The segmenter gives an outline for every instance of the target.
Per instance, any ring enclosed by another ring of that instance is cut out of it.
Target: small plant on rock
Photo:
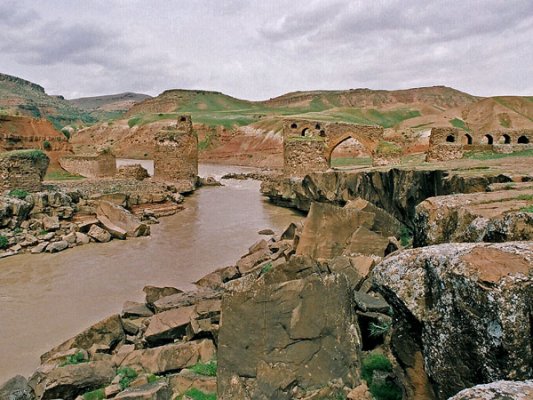
[[[89,392],[86,393],[82,396],[84,400],[103,400],[105,397],[105,393],[103,388],[102,388]]]
[[[119,381],[119,383],[121,390],[125,390],[137,377],[138,376],[137,372],[133,369],[129,367],[122,367],[117,370],[117,374],[121,377]]]
[[[217,374],[217,362],[216,360],[212,360],[207,363],[198,363],[189,368],[194,372],[199,375],[210,376],[216,376]]]
[[[52,149],[52,147],[51,143],[47,140],[46,139],[43,143],[43,149],[48,151]]]
[[[16,188],[18,189],[14,189],[9,192],[9,196],[17,198],[23,200],[27,197],[29,193],[27,191],[20,189]]]
[[[73,355],[69,355],[66,359],[60,366],[61,367],[69,365],[74,365],[86,362],[88,362],[88,360],[86,360],[85,355],[83,352],[79,351]]]
[[[7,237],[2,235],[0,235],[0,249],[6,249],[9,245],[9,241]]]
[[[261,274],[265,274],[272,270],[273,266],[271,262],[268,262],[263,266],[261,270]]]
[[[176,398],[180,400],[184,398],[185,396],[193,400],[216,400],[216,397],[217,398],[215,393],[205,393],[198,389],[194,388],[187,390],[183,396]]]
[[[369,325],[369,330],[370,336],[376,337],[383,336],[390,330],[391,324],[387,322],[381,323],[383,324],[379,324],[372,322]]]

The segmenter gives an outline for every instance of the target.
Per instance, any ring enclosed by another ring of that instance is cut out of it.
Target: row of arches
[[[496,144],[512,144],[511,136],[504,134],[499,138],[497,142],[494,141],[494,137],[489,134],[485,134],[481,139],[481,144],[491,145]],[[465,134],[460,138],[461,144],[473,145],[473,137],[469,134]],[[517,138],[517,144],[529,144],[530,142],[528,137],[524,135]],[[452,143],[456,143],[456,135],[448,135],[445,142]]]

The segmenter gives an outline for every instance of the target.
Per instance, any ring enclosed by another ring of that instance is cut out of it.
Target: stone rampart
[[[0,154],[0,191],[18,189],[30,192],[36,192],[41,190],[42,182],[47,170],[50,160],[44,153],[38,150],[18,150]]]
[[[116,166],[116,158],[110,151],[103,151],[96,154],[79,154],[62,157],[59,161],[62,168],[71,173],[80,175],[89,178],[98,178],[111,177],[115,175],[117,171]]]

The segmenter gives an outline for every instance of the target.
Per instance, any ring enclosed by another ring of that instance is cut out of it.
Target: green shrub
[[[60,367],[66,366],[69,365],[74,365],[86,362],[88,362],[89,361],[85,359],[85,356],[83,352],[79,351],[73,355],[67,356],[66,360],[61,364],[60,363]]]
[[[373,397],[377,400],[402,400],[403,394],[402,396],[402,391],[395,383],[385,382],[387,383],[376,385],[378,384],[370,384],[369,390]]]
[[[520,209],[520,211],[529,213],[533,213],[533,206],[527,206],[529,207],[524,207]]]
[[[406,226],[402,226],[400,230],[400,244],[404,247],[408,246],[411,240],[411,234],[409,230]]]
[[[17,228],[13,229],[13,233],[16,235],[22,233],[23,231],[24,230],[20,227],[15,227]]]
[[[45,153],[40,150],[35,149],[31,150],[18,150],[2,153],[0,154],[0,158],[17,159],[28,159],[34,161],[44,160],[48,159]]]
[[[392,372],[392,364],[386,356],[378,353],[372,353],[363,360],[362,365],[361,376],[368,384],[370,392],[375,400],[402,400],[402,391],[400,387],[393,382],[375,383],[372,382],[374,371]]]
[[[70,131],[67,129],[62,129],[61,131],[64,136],[68,139],[70,139]]]
[[[14,189],[9,192],[9,196],[17,198],[23,200],[27,197],[29,193],[27,191],[20,189]]]
[[[385,356],[381,354],[377,353],[372,353],[363,360],[361,373],[361,377],[370,385],[372,381],[373,372],[376,370],[388,372],[392,372],[392,365],[389,359]]]
[[[46,139],[43,143],[43,148],[48,151],[52,149],[52,147],[51,143],[47,140]]]
[[[533,195],[528,195],[522,194],[524,195],[520,195],[517,197],[517,201],[518,200],[533,201]]]
[[[217,362],[216,360],[212,360],[207,363],[198,363],[189,368],[194,372],[199,375],[210,376],[216,376],[217,374]]]
[[[154,374],[148,374],[147,377],[148,383],[153,383],[158,381],[162,378],[161,377]]]
[[[84,400],[103,400],[105,397],[105,393],[103,388],[102,388],[89,392],[86,393],[82,396]]]
[[[138,376],[137,372],[133,369],[129,367],[122,367],[117,370],[117,374],[118,376],[119,374],[120,378],[119,384],[121,388],[121,390],[125,390],[137,377]]]
[[[0,235],[0,249],[6,249],[9,245],[9,241],[7,237],[2,235]]]

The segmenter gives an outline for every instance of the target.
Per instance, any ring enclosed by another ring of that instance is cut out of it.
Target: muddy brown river
[[[185,200],[186,210],[173,216],[162,218],[159,225],[152,225],[151,237],[82,246],[55,254],[23,255],[0,260],[0,384],[15,374],[29,375],[39,364],[39,355],[106,316],[119,312],[125,300],[143,300],[142,288],[146,285],[173,286],[183,289],[193,289],[193,282],[216,268],[233,264],[253,242],[261,238],[256,232],[269,227],[278,233],[291,222],[303,218],[292,211],[269,204],[259,193],[259,181],[224,180],[225,186],[202,188]],[[246,168],[203,165],[199,175],[220,177],[227,172],[248,172]]]

